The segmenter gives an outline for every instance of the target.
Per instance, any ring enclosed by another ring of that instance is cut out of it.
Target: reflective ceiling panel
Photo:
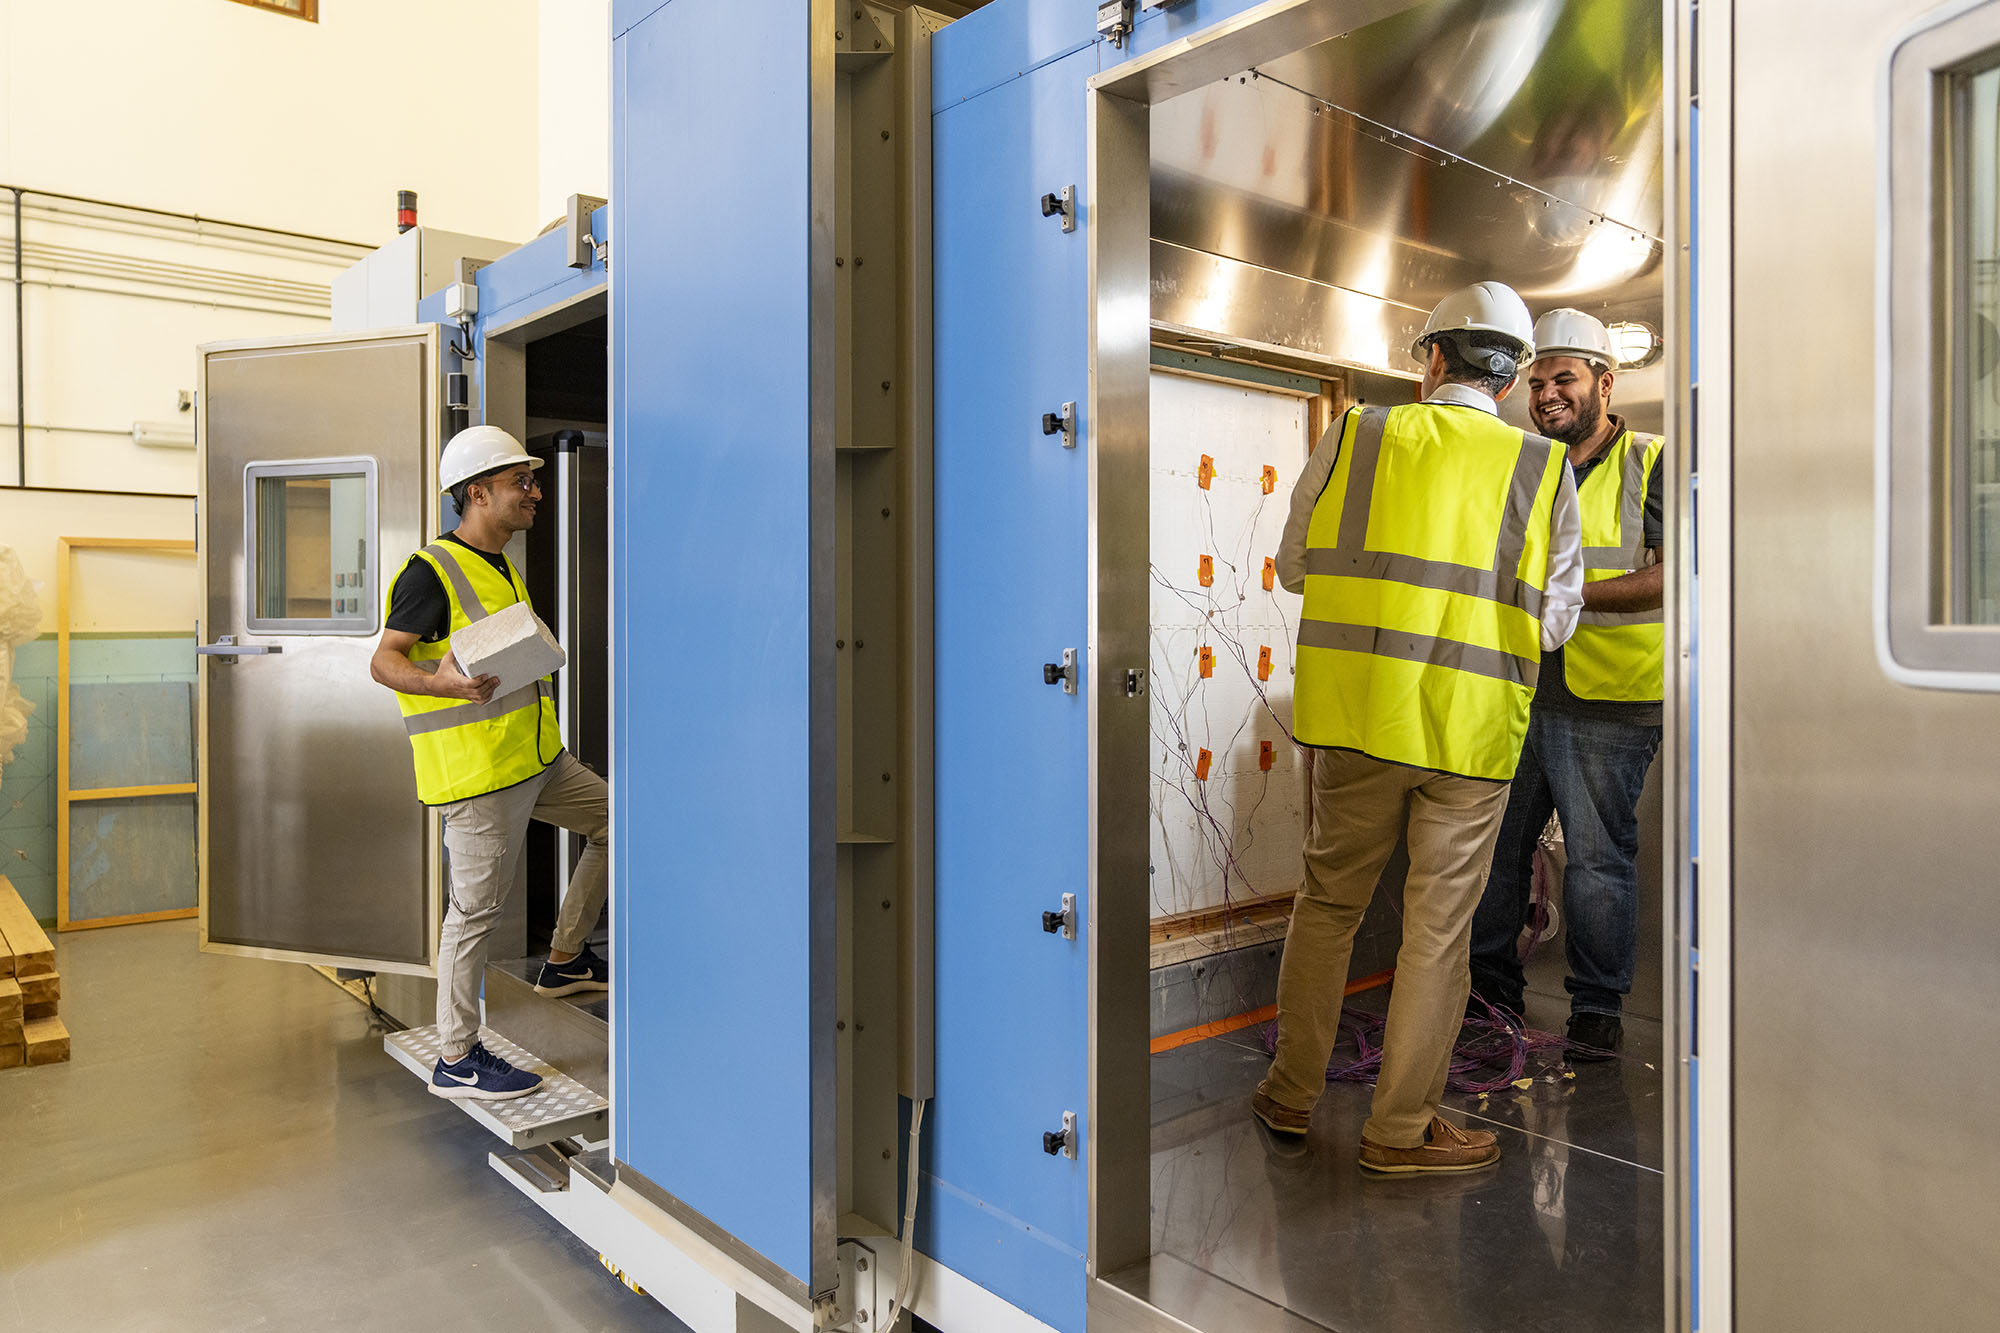
[[[1155,323],[1163,329],[1292,354],[1290,358],[1415,374],[1408,346],[1430,306],[1457,285],[1493,277],[1515,286],[1535,310],[1571,304],[1608,318],[1660,319],[1663,145],[1661,28],[1658,0],[1436,0],[1159,105],[1152,112]]]

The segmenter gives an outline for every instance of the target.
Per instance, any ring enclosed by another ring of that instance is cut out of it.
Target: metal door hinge
[[[1125,693],[1128,698],[1144,697],[1147,689],[1147,670],[1143,668],[1128,668],[1125,672]]]
[[[1072,400],[1064,402],[1058,412],[1045,412],[1042,416],[1042,432],[1046,437],[1060,434],[1063,448],[1068,449],[1076,448],[1076,403]]]
[[[1122,46],[1124,37],[1131,32],[1133,25],[1133,0],[1100,0],[1097,9],[1096,29],[1099,36],[1107,38],[1114,47]]]
[[[1069,940],[1075,940],[1077,936],[1076,896],[1072,893],[1067,893],[1062,896],[1062,906],[1060,911],[1043,911],[1041,915],[1042,928],[1045,933],[1058,934]]]
[[[1060,1155],[1075,1161],[1078,1155],[1077,1145],[1076,1112],[1065,1111],[1062,1118],[1062,1128],[1058,1131],[1044,1132],[1042,1136],[1043,1151],[1052,1156]]]
[[[870,1248],[848,1239],[837,1246],[838,1285],[831,1297],[821,1297],[822,1308],[828,1309],[828,1328],[856,1330],[860,1333],[876,1333],[880,1313],[877,1307],[877,1266]]]
[[[1040,204],[1042,216],[1046,217],[1060,215],[1062,230],[1066,233],[1074,232],[1076,228],[1075,193],[1076,186],[1065,186],[1059,193],[1045,193],[1041,198]]]
[[[1045,685],[1061,684],[1066,694],[1073,695],[1078,693],[1077,649],[1064,649],[1061,663],[1043,663],[1043,678]]]

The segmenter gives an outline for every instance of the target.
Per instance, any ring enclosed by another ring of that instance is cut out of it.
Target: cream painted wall
[[[537,197],[538,215],[543,222],[560,216],[569,194],[585,194],[606,199],[609,193],[610,0],[540,0],[538,53],[539,85],[540,180]]]
[[[193,508],[190,502],[150,497],[68,494],[0,488],[0,543],[13,547],[35,587],[41,604],[43,633],[56,631],[57,543],[58,537],[98,536],[141,537],[183,540],[193,537]],[[177,631],[192,634],[198,609],[194,559],[190,556],[88,550],[74,552],[71,629],[78,631],[156,632]]]
[[[327,0],[317,24],[223,0],[93,0],[89,3],[0,0],[0,182],[376,244],[393,235],[395,190],[416,189],[424,223],[474,234],[527,238],[538,228],[534,180],[522,163],[537,143],[537,0]]]
[[[92,0],[91,4],[0,0],[0,183],[361,242],[372,247],[394,237],[394,191],[415,188],[425,225],[510,240],[530,239],[573,192],[608,193],[609,0],[328,0],[316,25],[222,0]],[[188,423],[176,394],[192,387],[196,344],[310,331],[325,324],[323,288],[359,251],[274,249],[215,234],[129,226],[129,217],[58,216],[29,197],[26,319],[28,482],[37,486],[191,493],[195,488],[194,451],[139,447],[129,434],[134,422]],[[191,531],[193,504],[0,492],[0,536],[38,570],[53,563],[53,536]],[[11,299],[0,306],[0,483],[15,481],[14,338]],[[145,621],[115,628],[179,627],[192,617],[136,573],[138,594],[124,603]],[[12,213],[0,207],[0,246],[12,249]],[[178,286],[142,276],[172,265]]]

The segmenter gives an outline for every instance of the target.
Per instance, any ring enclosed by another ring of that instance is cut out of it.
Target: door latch
[[[1077,936],[1076,896],[1072,893],[1067,893],[1062,896],[1062,906],[1060,911],[1043,911],[1040,916],[1044,933],[1059,934],[1065,939],[1074,940]]]
[[[1045,193],[1040,200],[1041,215],[1045,217],[1060,216],[1062,232],[1073,233],[1076,227],[1075,204],[1075,185],[1065,186],[1059,193]]]
[[[1077,649],[1064,649],[1061,663],[1043,663],[1043,683],[1050,685],[1061,684],[1066,694],[1073,695],[1078,693],[1077,670]]]
[[[1059,412],[1045,412],[1042,416],[1042,433],[1046,436],[1061,434],[1064,449],[1074,449],[1076,445],[1076,403],[1072,400],[1063,403]]]
[[[1114,48],[1121,47],[1125,36],[1131,32],[1133,27],[1133,0],[1100,0],[1097,6],[1096,30],[1099,36],[1108,38]]]
[[[1143,668],[1128,668],[1125,672],[1125,693],[1128,698],[1144,697],[1147,689],[1147,671]]]
[[[1058,1131],[1044,1132],[1042,1136],[1043,1151],[1052,1156],[1060,1155],[1075,1161],[1077,1154],[1076,1114],[1072,1111],[1065,1111],[1062,1118],[1062,1128]]]

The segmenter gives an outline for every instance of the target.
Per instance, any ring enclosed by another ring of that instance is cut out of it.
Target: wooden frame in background
[[[234,0],[234,2],[314,23],[318,22],[319,0]]]
[[[195,541],[141,538],[58,537],[57,542],[57,777],[57,931],[63,931],[195,917],[199,907],[78,920],[70,918],[70,808],[73,802],[147,796],[192,795],[198,791],[197,783],[163,784],[72,791],[70,785],[71,698],[70,694],[71,582],[73,552],[78,549],[105,549],[195,555]]]

